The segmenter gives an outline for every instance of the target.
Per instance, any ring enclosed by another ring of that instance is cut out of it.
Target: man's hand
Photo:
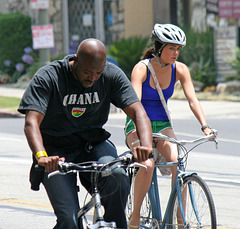
[[[137,147],[133,147],[133,153],[132,151],[135,161],[137,162],[141,162],[146,161],[149,157],[149,156],[153,151],[153,149],[148,147],[142,146],[135,146]]]
[[[45,171],[48,172],[52,172],[58,170],[58,163],[59,161],[63,161],[64,163],[65,159],[64,157],[60,158],[58,157],[60,156],[50,156],[48,157],[40,157],[38,160],[38,164],[43,167],[45,167]]]

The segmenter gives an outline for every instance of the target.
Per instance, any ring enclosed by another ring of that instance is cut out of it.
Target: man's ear
[[[78,59],[76,53],[73,58],[74,61],[78,61],[76,60]]]

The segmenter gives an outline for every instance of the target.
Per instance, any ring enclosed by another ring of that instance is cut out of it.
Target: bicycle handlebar
[[[206,140],[211,140],[215,142],[217,145],[218,143],[216,138],[217,132],[217,130],[212,129],[212,133],[208,135],[204,136],[203,137],[191,140],[178,140],[168,137],[168,136],[161,133],[153,133],[153,138],[157,138],[157,140],[165,140],[170,142],[173,143],[181,145],[192,144],[202,142]]]
[[[121,155],[117,158],[110,162],[105,164],[94,161],[79,163],[65,162],[59,161],[59,170],[53,172],[48,174],[48,178],[58,174],[63,175],[74,172],[91,172],[100,173],[103,177],[111,175],[113,170],[117,168],[124,167],[131,167],[136,166],[145,168],[147,167],[134,161],[132,153],[126,152],[125,153]],[[110,167],[118,163],[120,163],[120,164],[114,167]]]

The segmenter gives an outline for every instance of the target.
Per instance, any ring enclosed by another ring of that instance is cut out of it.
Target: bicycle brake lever
[[[133,167],[137,166],[138,167],[145,168],[147,171],[147,166],[141,164],[137,162],[132,163],[129,167]]]
[[[218,149],[218,143],[217,139],[214,139],[216,149]]]
[[[68,173],[61,172],[58,170],[55,171],[48,174],[48,179],[51,178],[51,177],[59,174],[60,175],[65,175]]]
[[[215,137],[214,136],[213,140],[215,143],[216,149],[218,149],[218,144],[217,137],[218,131],[216,129],[212,129],[212,133]]]

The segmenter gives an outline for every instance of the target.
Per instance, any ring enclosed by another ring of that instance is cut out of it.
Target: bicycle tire
[[[185,188],[186,192],[185,196],[186,198],[185,207],[185,211],[184,209],[185,214],[186,222],[188,226],[187,228],[207,228],[216,229],[217,227],[216,214],[215,207],[212,195],[209,188],[202,178],[195,174],[183,178],[183,183],[181,186],[181,194]],[[170,213],[171,213],[170,218],[170,223],[166,227],[172,229],[179,228],[183,228],[183,223],[182,225],[178,217],[179,215],[179,209],[177,193],[177,189],[175,187],[172,207]],[[201,225],[199,225],[196,215],[193,209],[190,197],[190,186],[192,186],[193,193],[198,213],[200,219]]]
[[[143,201],[140,212],[140,224],[139,228],[150,228],[152,229],[159,228],[157,220],[153,219],[152,216],[152,208],[150,199],[148,194],[146,194]],[[131,187],[130,192],[128,198],[126,209],[126,214],[127,220],[129,223],[132,214],[134,201],[134,186],[135,178],[137,171],[137,169],[135,168],[131,168],[131,170],[129,174]]]

